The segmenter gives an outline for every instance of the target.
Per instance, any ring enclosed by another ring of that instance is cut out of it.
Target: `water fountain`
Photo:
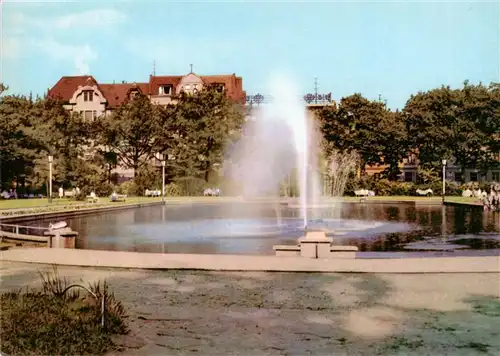
[[[279,184],[295,170],[298,171],[299,201],[300,217],[302,221],[302,228],[306,228],[310,217],[311,208],[318,204],[320,194],[317,161],[320,141],[319,134],[314,128],[314,121],[308,117],[307,111],[293,82],[285,76],[277,75],[270,80],[269,90],[274,99],[272,103],[254,108],[244,130],[244,135],[229,154],[229,158],[232,163],[228,170],[229,176],[241,183],[239,194],[247,198],[257,198],[265,195],[275,199],[279,198]]]
[[[260,195],[265,194],[279,201],[279,183],[294,170],[298,170],[299,204],[301,224],[298,228],[306,235],[298,241],[305,246],[307,256],[318,255],[318,251],[329,250],[320,254],[325,255],[329,253],[332,238],[326,236],[326,226],[321,219],[316,219],[315,209],[321,197],[318,171],[318,156],[320,152],[321,137],[315,120],[310,117],[293,82],[285,76],[276,76],[271,79],[269,89],[274,99],[272,103],[255,109],[244,130],[244,134],[229,155],[232,164],[229,170],[229,176],[241,183],[240,194],[248,198],[256,198]],[[341,158],[334,156],[330,170],[335,179],[335,191],[341,193],[345,185],[349,170],[350,156]],[[277,208],[276,225],[280,227],[284,224]],[[297,229],[297,224],[288,223],[288,228]]]

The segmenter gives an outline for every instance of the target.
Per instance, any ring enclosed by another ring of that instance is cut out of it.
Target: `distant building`
[[[135,83],[99,83],[92,75],[78,76],[64,76],[47,92],[50,98],[61,100],[65,109],[74,112],[81,113],[85,120],[92,121],[101,116],[110,114],[116,108],[139,93],[148,96],[152,103],[162,105],[174,103],[174,97],[182,92],[193,94],[207,86],[214,86],[220,91],[226,93],[227,97],[238,103],[245,104],[246,95],[242,87],[242,78],[235,75],[214,75],[200,76],[191,72],[185,75],[173,76],[160,76],[150,75],[149,82]],[[134,174],[133,170],[118,166],[113,172],[118,173],[120,181],[132,178]],[[162,158],[159,154],[151,161],[154,165],[159,166]]]
[[[246,95],[242,87],[242,78],[235,75],[219,75],[199,76],[192,72],[182,76],[156,76],[150,75],[149,82],[143,83],[98,83],[93,76],[63,76],[48,92],[48,97],[61,100],[67,110],[80,113],[88,120],[92,120],[102,115],[107,114],[127,100],[140,93],[148,96],[153,103],[165,105],[171,103],[174,96],[182,92],[194,93],[206,86],[214,86],[219,90],[225,92],[227,97],[238,103],[245,103]]]

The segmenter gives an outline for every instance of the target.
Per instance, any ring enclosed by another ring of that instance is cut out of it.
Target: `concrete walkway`
[[[280,355],[393,356],[449,355],[458,356],[485,355],[500,355],[500,275],[491,273],[434,274],[406,274],[292,273],[134,270],[72,267],[60,266],[58,275],[72,283],[86,284],[106,280],[118,300],[122,302],[128,317],[126,321],[131,333],[113,339],[124,349],[120,352],[113,352],[106,356],[195,355]],[[0,261],[0,292],[15,291],[21,288],[41,288],[39,272],[52,270],[52,266]]]
[[[287,257],[236,255],[178,254],[164,254],[112,251],[46,248],[23,248],[9,250],[0,252],[0,261],[6,261],[78,266],[153,269],[188,269],[234,271],[277,271],[310,272],[347,272],[380,273],[479,273],[485,272],[500,273],[500,256],[466,257],[445,257],[390,259],[311,259],[300,257]]]

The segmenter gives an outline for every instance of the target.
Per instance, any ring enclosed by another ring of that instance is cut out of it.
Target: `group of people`
[[[5,199],[20,199],[39,198],[43,198],[43,194],[35,194],[29,193],[31,194],[26,193],[22,194],[18,194],[16,190],[14,189],[9,190],[11,191],[3,190],[0,194],[0,198]]]
[[[482,194],[481,197],[483,204],[485,210],[497,211],[500,212],[500,183],[496,183],[491,185],[489,194]]]

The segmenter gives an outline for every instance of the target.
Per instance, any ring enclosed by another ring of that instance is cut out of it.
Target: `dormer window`
[[[159,95],[172,95],[173,87],[172,85],[160,85],[159,90]]]
[[[129,95],[130,99],[132,99],[136,96],[138,95],[138,91],[136,90],[132,90]]]
[[[92,102],[93,100],[93,91],[89,90],[85,90],[84,92],[83,90],[84,100],[86,102]]]
[[[220,93],[224,92],[225,88],[224,84],[220,83],[216,83],[212,85],[216,90],[216,91]]]

